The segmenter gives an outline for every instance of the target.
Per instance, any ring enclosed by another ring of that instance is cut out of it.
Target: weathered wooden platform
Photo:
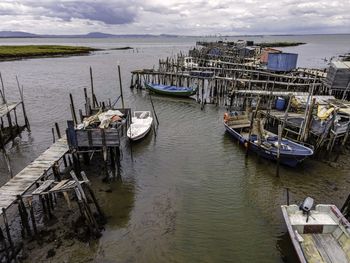
[[[17,200],[17,195],[23,195],[27,191],[40,179],[44,176],[49,169],[67,153],[69,149],[67,143],[66,136],[56,141],[50,148],[49,148],[36,159],[20,172],[0,188],[0,216],[2,213],[2,208],[7,209]]]

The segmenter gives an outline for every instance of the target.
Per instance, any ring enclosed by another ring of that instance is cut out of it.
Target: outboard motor
[[[314,199],[310,197],[306,197],[300,206],[299,209],[303,211],[303,214],[306,214],[307,216],[306,222],[308,222],[310,212],[312,207],[313,207],[314,203]]]

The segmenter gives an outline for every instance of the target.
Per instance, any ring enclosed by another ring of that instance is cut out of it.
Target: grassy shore
[[[297,46],[306,44],[307,43],[299,42],[262,42],[264,43],[259,43],[256,45],[263,47],[284,47]]]
[[[98,50],[93,48],[80,46],[74,46],[52,45],[34,45],[12,46],[8,46],[2,45],[4,46],[0,46],[0,61],[7,60],[13,60],[26,58],[43,57],[69,56],[72,55],[81,55],[88,54],[93,51]]]

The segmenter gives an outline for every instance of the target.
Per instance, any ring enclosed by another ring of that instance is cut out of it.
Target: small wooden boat
[[[300,262],[303,263],[350,263],[350,224],[335,205],[326,205],[322,204],[316,205],[315,209],[311,211],[313,204],[313,199],[308,196],[300,207],[296,205],[282,205],[281,207],[284,219],[292,242]]]
[[[147,135],[151,128],[152,127],[153,119],[150,111],[136,111],[135,110],[134,115],[132,118],[132,122],[130,126],[127,131],[127,135],[129,139],[135,141],[141,139]]]
[[[159,84],[145,83],[145,87],[151,91],[156,93],[158,94],[172,96],[184,97],[188,97],[193,95],[196,94],[196,89],[188,87],[182,87],[165,85]]]
[[[264,135],[259,135],[254,131],[251,132],[249,138],[249,132],[251,125],[248,115],[249,114],[237,112],[232,112],[230,113],[225,113],[224,118],[224,124],[226,131],[241,143],[247,147],[249,141],[249,150],[250,150],[267,159],[273,160],[277,160],[278,146],[278,136],[270,132],[263,131]],[[307,147],[282,137],[280,147],[280,163],[289,166],[294,167],[305,159],[313,154],[313,150]]]

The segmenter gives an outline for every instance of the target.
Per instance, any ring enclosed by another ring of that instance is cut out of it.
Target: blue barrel
[[[285,106],[285,102],[286,102],[284,98],[280,97],[278,97],[276,101],[276,102],[275,106],[277,110],[284,110]]]

